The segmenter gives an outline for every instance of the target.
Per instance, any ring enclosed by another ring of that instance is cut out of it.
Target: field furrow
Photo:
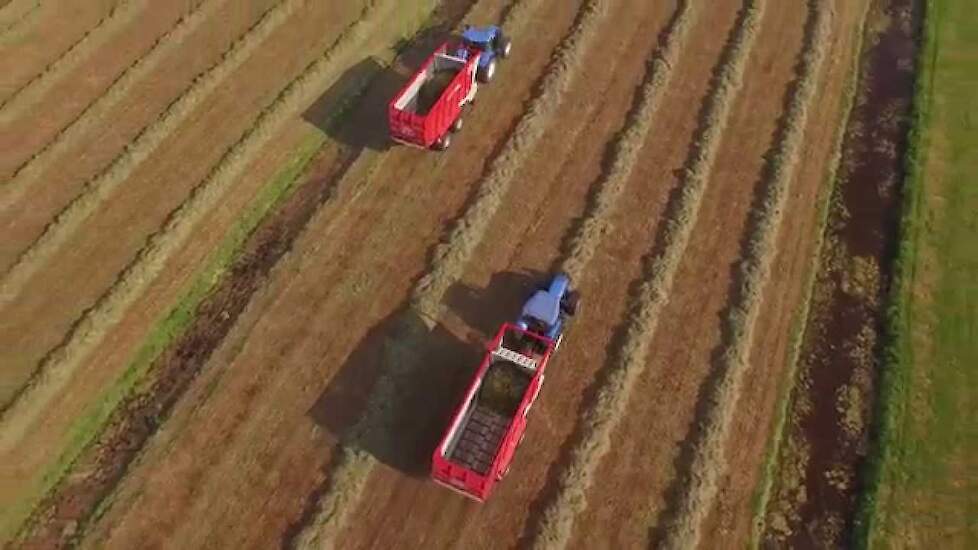
[[[681,548],[696,547],[702,539],[703,524],[714,505],[721,477],[725,475],[728,465],[725,450],[741,392],[745,370],[749,368],[750,350],[765,288],[769,278],[784,213],[801,151],[813,96],[819,82],[822,63],[831,40],[832,7],[823,1],[810,1],[809,21],[796,81],[792,85],[787,109],[782,118],[776,144],[769,154],[760,186],[759,208],[751,214],[752,220],[747,230],[747,242],[735,276],[737,288],[733,291],[732,304],[726,312],[726,338],[718,361],[710,375],[712,379],[700,433],[693,447],[688,485],[683,489],[675,520],[668,528],[667,546]]]
[[[219,62],[195,79],[193,86],[185,91],[155,122],[142,130],[137,138],[100,174],[86,183],[81,193],[71,200],[43,230],[40,236],[25,249],[17,251],[16,259],[0,280],[0,307],[7,305],[20,294],[36,272],[64,246],[83,223],[121,186],[130,179],[139,167],[193,114],[197,112],[199,105],[254,54],[265,41],[303,5],[305,0],[283,0],[265,14],[255,26],[238,40]]]
[[[9,125],[11,121],[26,114],[35,107],[36,103],[61,80],[74,70],[90,56],[109,41],[123,28],[131,24],[146,7],[146,0],[121,0],[91,29],[67,51],[40,73],[0,102],[0,125]]]
[[[127,29],[122,29],[69,74],[52,85],[52,89],[28,114],[5,124],[9,131],[0,135],[0,147],[6,152],[0,159],[0,174],[10,179],[0,187],[0,212],[11,216],[10,207],[19,202],[56,159],[88,136],[93,127],[105,121],[106,117],[129,93],[135,84],[159,70],[161,62],[175,52],[222,4],[222,0],[207,0],[189,8],[189,13],[176,5],[152,3]],[[7,220],[5,224],[8,228],[15,222]]]
[[[766,156],[778,140],[805,33],[805,13],[788,4],[772,3],[765,8],[737,101],[733,103],[728,123],[712,172],[714,181],[701,199],[700,214],[674,278],[673,289],[658,318],[659,330],[648,339],[650,350],[644,372],[633,381],[632,396],[612,437],[614,442],[594,476],[602,482],[593,486],[587,501],[602,505],[589,507],[580,517],[573,536],[576,545],[594,544],[598,527],[614,521],[622,541],[650,539],[653,545],[663,545],[667,528],[677,517],[679,496],[685,488],[700,416],[707,407],[711,378],[725,334],[722,319],[737,281],[736,265],[744,245],[750,212],[759,205],[761,184],[765,176]],[[743,481],[757,474],[765,436],[762,424],[769,418],[759,409],[748,414],[753,420],[739,424],[739,437],[730,441],[738,457],[750,454],[755,462],[744,461],[740,470],[731,470],[723,483],[736,479],[737,493],[723,494],[723,517],[728,520],[730,507],[738,508],[737,524],[730,531],[710,530],[705,546],[745,545],[750,518],[751,488]],[[815,216],[815,202],[792,195],[791,209],[795,214],[784,234],[791,234],[793,246],[780,250],[782,255],[798,267],[810,256],[811,234],[806,232]],[[824,161],[822,138],[813,142],[810,160],[802,171],[805,183],[795,189],[804,198],[823,184],[811,170]],[[771,347],[770,370],[754,382],[766,391],[777,389],[782,346]],[[771,306],[776,311],[790,312],[798,297],[794,294]],[[770,338],[787,338],[789,322],[770,328]],[[824,107],[833,107],[838,88],[826,88]],[[778,273],[778,279],[790,284],[790,276]],[[832,109],[825,108],[825,116],[832,116]],[[830,132],[835,128],[822,124]]]
[[[17,92],[57,63],[75,47],[115,9],[121,4],[123,0],[99,0],[92,2],[73,2],[68,4],[27,0],[9,5],[4,10],[11,10],[11,19],[8,25],[0,27],[0,102],[5,102]]]
[[[100,251],[104,263],[101,280],[92,279],[97,285],[121,272],[110,286],[86,310],[78,303],[87,298],[74,287],[73,300],[83,316],[72,322],[68,336],[45,356],[26,384],[0,418],[0,425],[6,428],[0,439],[0,450],[8,450],[45,404],[60,390],[109,328],[118,321],[128,307],[163,268],[169,256],[180,247],[191,234],[196,223],[211,211],[265,143],[316,95],[315,86],[338,70],[333,58],[348,55],[357,42],[339,40],[340,50],[330,48],[277,95],[261,108],[269,93],[259,88],[250,90],[252,101],[244,101],[243,93],[223,94],[215,98],[225,109],[238,109],[228,114],[210,104],[200,108],[210,117],[239,114],[248,107],[257,108],[257,115],[232,146],[221,153],[219,141],[213,139],[219,130],[206,124],[195,126],[196,140],[184,139],[174,144],[173,157],[150,163],[147,168],[156,171],[137,173],[135,181],[157,182],[157,178],[185,176],[189,181],[168,181],[167,185],[146,189],[132,186],[113,199],[87,229],[76,236],[61,262],[30,281],[34,285],[50,285],[45,276],[62,276],[74,264],[75,269],[84,269],[87,257],[93,248]],[[75,203],[80,217],[86,217],[107,197],[106,186],[116,187],[129,179],[119,174],[120,178],[105,182],[97,193]],[[97,231],[107,219],[120,218],[130,230],[121,240],[109,241]],[[285,1],[262,22],[275,21],[275,28],[297,12],[300,2]],[[201,162],[195,165],[181,162],[190,149],[202,150],[192,145],[211,138],[209,155],[199,155]],[[278,47],[287,48],[302,38],[294,33],[278,32]],[[26,300],[13,304],[7,311],[17,311],[17,306],[36,307],[30,300],[38,296],[29,292]],[[300,19],[309,37],[317,37],[311,18]],[[227,138],[234,139],[234,131],[244,125],[239,122],[221,129]],[[262,73],[261,58],[250,60],[248,67],[256,74]],[[81,221],[72,210],[68,225],[79,225]],[[297,59],[282,69],[295,69],[302,61]],[[272,48],[266,48],[260,55],[273,56]],[[87,292],[104,289],[94,285]],[[182,172],[174,171],[173,164],[178,164]],[[245,80],[247,73],[236,77]],[[135,230],[141,223],[143,231]],[[163,227],[153,226],[163,221]]]
[[[247,178],[239,176],[242,169],[250,165],[257,145],[253,141],[274,137],[275,124],[292,119],[316,91],[317,79],[328,79],[337,68],[330,63],[331,54],[349,52],[356,43],[336,49],[328,46],[357,13],[347,13],[345,18],[336,18],[336,11],[324,9],[296,13],[302,17],[293,17],[235,77],[238,85],[250,94],[229,90],[212,98],[217,104],[204,105],[207,117],[200,119],[196,138],[182,140],[169,158],[153,164],[154,168],[177,179],[170,181],[171,186],[160,189],[133,189],[134,198],[127,204],[123,196],[112,203],[113,208],[130,217],[125,225],[134,233],[139,221],[149,230],[154,219],[146,219],[146,212],[130,212],[126,207],[139,205],[164,209],[167,205],[158,201],[139,202],[148,192],[169,193],[170,200],[181,200],[179,184],[184,192],[207,174],[207,169],[220,159],[225,139],[234,137],[235,127],[228,128],[226,133],[217,133],[207,118],[251,111],[262,113],[263,124],[251,133],[251,154],[240,147],[225,155],[222,167],[213,167],[204,187],[191,195],[190,204],[168,218],[166,229],[177,228],[177,235],[164,231],[148,245],[150,251],[139,256],[108,294],[86,313],[85,320],[74,328],[64,347],[48,354],[40,382],[25,393],[6,412],[2,422],[14,430],[4,430],[4,463],[12,466],[3,470],[4,486],[12,486],[4,495],[16,499],[21,491],[50,482],[46,473],[43,480],[38,479],[37,468],[58,456],[53,450],[66,443],[63,439],[78,414],[91,406],[102,390],[101,385],[111,384],[122,372],[121,365],[85,362],[85,356],[97,350],[109,327],[127,313],[127,300],[135,300],[166,264],[166,254],[175,249],[183,252],[189,249],[172,240],[187,237],[196,221],[203,217],[232,181],[239,183],[238,196],[223,202],[224,209],[207,222],[219,232],[214,237],[220,239],[218,220],[226,216],[233,218],[254,194],[260,181],[244,185]],[[284,52],[290,52],[290,62],[277,65],[284,74],[279,82],[289,81],[289,72],[301,73],[286,93],[268,98],[276,92],[251,82],[268,76],[268,61],[282,56]],[[97,246],[110,246],[120,243],[99,238],[98,233],[86,232],[87,242]],[[58,398],[59,408],[45,407],[32,397],[45,401]],[[75,261],[82,264],[91,250],[81,249]],[[246,130],[247,117],[239,117],[238,129]],[[129,250],[135,251],[139,236],[135,234]],[[263,100],[271,101],[272,108],[262,111]],[[84,368],[85,376],[73,377],[77,368]],[[191,152],[198,152],[198,163],[193,163]],[[44,272],[46,276],[59,277],[58,273]],[[126,323],[125,330],[130,331],[135,327]],[[301,65],[311,63],[304,73]],[[209,155],[202,155],[206,143]],[[19,440],[18,433],[30,441]],[[78,291],[78,287],[62,289]],[[31,429],[43,425],[43,430]]]

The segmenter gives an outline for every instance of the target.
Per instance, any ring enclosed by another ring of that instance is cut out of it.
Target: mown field
[[[771,466],[771,442],[792,376],[799,322],[817,265],[827,200],[851,103],[869,0],[672,0],[363,0],[340,2],[293,0],[84,0],[11,0],[0,4],[0,384],[0,540],[12,547],[546,547],[723,547],[747,545],[757,530],[758,492]],[[479,360],[482,342],[516,314],[527,289],[546,271],[567,270],[585,303],[552,365],[512,471],[481,507],[433,484],[426,477],[430,452]],[[479,95],[451,149],[442,154],[389,144],[385,105],[433,48],[463,24],[500,24],[513,39],[513,54]]]

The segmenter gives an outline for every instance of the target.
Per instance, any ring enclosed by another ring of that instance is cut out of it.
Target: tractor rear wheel
[[[477,75],[478,80],[483,83],[489,83],[492,79],[495,73],[496,67],[496,61],[492,59],[485,67],[478,70]]]
[[[565,313],[570,316],[575,316],[579,308],[580,298],[579,292],[575,291],[571,291],[566,295],[562,301],[561,306]]]

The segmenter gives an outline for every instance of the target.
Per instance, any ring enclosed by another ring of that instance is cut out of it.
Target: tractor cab
[[[573,316],[576,312],[580,294],[571,289],[569,277],[563,273],[558,273],[553,277],[548,285],[539,287],[531,296],[524,305],[520,316],[516,324],[520,328],[543,336],[555,342],[555,349],[559,346],[567,318]]]
[[[461,39],[462,43],[459,47],[456,56],[464,60],[468,59],[473,50],[480,52],[480,57],[478,63],[478,72],[480,81],[488,82],[494,74],[498,57],[507,58],[511,52],[511,42],[502,32],[501,27],[495,26],[476,27],[465,25]]]

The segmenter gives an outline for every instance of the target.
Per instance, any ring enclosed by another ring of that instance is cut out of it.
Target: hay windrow
[[[501,153],[490,166],[488,176],[481,181],[478,197],[451,234],[449,241],[438,253],[431,272],[415,287],[412,305],[423,312],[435,308],[447,286],[457,278],[500,204],[515,172],[542,134],[559,105],[562,93],[577,75],[581,58],[588,49],[606,13],[604,0],[589,0],[580,9],[574,24],[559,45],[541,80],[539,92],[522,118]],[[419,361],[414,352],[427,336],[427,330],[415,321],[415,312],[410,310],[402,317],[397,335],[384,346],[384,368],[368,400],[367,411],[347,434],[336,463],[331,470],[326,490],[318,502],[315,516],[303,528],[297,539],[297,546],[304,548],[330,547],[353,514],[377,460],[358,443],[382,431],[391,421],[390,404],[403,377],[410,376]],[[526,23],[538,1],[526,1],[510,10],[503,25],[511,35]]]
[[[6,124],[15,118],[25,115],[30,108],[58,82],[75,69],[96,50],[101,47],[118,31],[130,23],[147,4],[147,0],[121,0],[104,16],[78,40],[55,60],[49,64],[37,75],[27,82],[0,104],[0,124]]]
[[[666,546],[672,548],[688,548],[698,546],[702,523],[712,508],[718,489],[719,480],[726,470],[726,458],[724,454],[745,372],[749,366],[749,353],[764,291],[777,250],[777,241],[796,166],[799,160],[809,115],[809,108],[817,88],[821,66],[830,43],[832,17],[831,6],[820,0],[809,0],[809,9],[814,25],[804,44],[796,91],[790,101],[786,115],[783,138],[775,147],[769,165],[768,179],[763,183],[765,195],[740,266],[741,282],[732,308],[726,320],[731,336],[722,354],[718,383],[712,390],[702,434],[695,445],[690,477],[685,491],[681,496],[676,519],[666,529]]]
[[[103,94],[85,108],[77,117],[61,130],[46,144],[16,169],[10,181],[0,187],[0,213],[24,198],[30,187],[50,166],[55,159],[63,155],[86,137],[92,128],[103,121],[109,114],[126,96],[134,85],[154,72],[162,61],[168,57],[223,4],[218,0],[204,0],[156,40],[150,49],[123,71]]]
[[[139,166],[196,111],[197,107],[253,54],[267,38],[305,4],[306,0],[285,0],[266,12],[254,26],[234,43],[218,62],[196,78],[193,85],[168,107],[158,119],[143,129],[139,134],[112,162],[107,168],[86,183],[82,192],[68,204],[44,230],[40,237],[26,249],[0,281],[0,306],[4,305],[20,293],[33,274],[63,246],[75,232],[119,186],[126,182]],[[230,150],[224,160],[234,155]],[[254,125],[248,132],[254,132]]]
[[[437,317],[441,301],[448,288],[458,280],[493,218],[503,202],[518,169],[530,155],[560,106],[562,98],[576,76],[579,65],[607,10],[606,0],[588,0],[583,6],[573,29],[558,48],[540,85],[541,92],[532,102],[498,156],[492,160],[484,177],[480,180],[476,197],[470,206],[449,233],[442,244],[436,247],[430,269],[412,292],[412,306],[429,319]],[[519,15],[525,15],[527,10],[514,10]]]
[[[391,6],[383,3],[384,9],[378,9],[379,0],[367,2],[360,17],[272,101],[260,115],[255,125],[231,148],[186,201],[170,215],[164,227],[150,238],[148,243],[112,286],[76,324],[63,343],[49,353],[26,385],[0,417],[0,453],[9,449],[18,442],[40,412],[45,409],[102,339],[163,269],[169,256],[181,248],[192,234],[195,224],[208,214],[255,157],[280,129],[316,98],[321,91],[337,74],[360,54],[361,45],[371,29],[387,20]]]
[[[567,468],[559,475],[557,496],[547,505],[536,533],[535,546],[547,548],[564,548],[570,540],[575,519],[587,506],[587,492],[591,485],[598,465],[610,447],[612,433],[622,418],[636,381],[647,364],[649,340],[656,329],[661,311],[668,299],[676,272],[693,230],[734,101],[740,90],[745,69],[759,26],[765,4],[764,0],[746,0],[736,28],[724,51],[719,70],[706,99],[704,121],[680,183],[681,193],[678,204],[664,233],[662,253],[648,260],[643,282],[635,299],[636,305],[629,315],[624,343],[615,358],[604,384],[599,388],[595,404],[581,419]]]

